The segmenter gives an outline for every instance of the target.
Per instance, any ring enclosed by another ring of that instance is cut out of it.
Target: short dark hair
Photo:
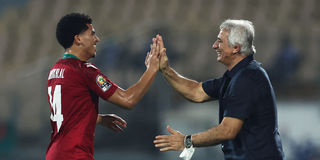
[[[62,17],[59,21],[56,28],[56,37],[58,41],[64,48],[65,49],[70,48],[72,45],[74,40],[74,36],[79,34],[87,30],[88,28],[87,24],[92,24],[92,19],[87,15],[79,13],[71,13]]]

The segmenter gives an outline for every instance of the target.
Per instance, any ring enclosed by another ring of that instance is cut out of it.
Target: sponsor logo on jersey
[[[102,89],[103,92],[105,92],[113,85],[111,84],[107,81],[106,80],[102,75],[98,75],[96,78],[96,82],[98,86]]]

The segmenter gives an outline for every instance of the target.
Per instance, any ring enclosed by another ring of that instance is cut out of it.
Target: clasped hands
[[[159,70],[162,72],[166,72],[165,71],[169,66],[168,58],[166,54],[166,48],[164,47],[163,38],[159,34],[151,40],[153,42],[150,46],[150,53],[149,51],[146,57],[145,64],[148,69],[151,69],[156,72]],[[155,145],[155,147],[159,147],[160,151],[179,150],[183,150],[184,148],[184,139],[185,135],[173,129],[168,126],[167,125],[167,129],[170,134],[171,135],[162,135],[156,136],[154,141],[153,142]]]
[[[147,68],[153,71],[157,72],[158,70],[162,71],[169,67],[168,60],[168,58],[166,54],[166,48],[164,47],[163,38],[159,34],[155,36],[157,37],[152,38],[152,42],[153,42],[150,46],[150,50],[147,54],[146,58],[145,59],[145,64]]]
[[[166,54],[166,48],[164,47],[163,38],[159,34],[155,36],[157,37],[152,38],[152,43],[150,46],[150,50],[147,54],[146,58],[145,59],[145,64],[148,70],[150,70],[155,73],[160,70],[162,72],[163,72],[168,68],[169,68],[168,58]],[[155,147],[161,147],[160,151],[179,150],[183,150],[184,148],[184,139],[185,135],[167,126],[168,132],[169,130],[170,135],[162,135],[156,136],[154,141]],[[97,120],[97,124],[99,124],[105,127],[109,128],[115,132],[122,132],[124,127],[125,129],[127,126],[127,122],[120,117],[114,114],[99,114]]]

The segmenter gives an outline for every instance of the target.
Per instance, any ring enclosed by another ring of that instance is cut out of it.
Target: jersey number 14
[[[50,117],[53,122],[56,122],[57,130],[58,133],[63,121],[63,116],[61,110],[61,85],[56,85],[54,89],[54,92],[52,96],[52,86],[49,86],[48,88],[48,92],[50,104],[51,107],[53,112]]]

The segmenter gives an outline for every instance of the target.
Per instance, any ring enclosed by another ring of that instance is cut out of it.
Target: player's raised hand
[[[153,43],[154,44],[150,45],[150,52],[148,52],[146,57],[145,60],[145,64],[148,69],[153,69],[151,70],[158,71],[159,69],[160,53],[160,47],[157,39],[158,35],[157,36],[157,37],[152,39]]]
[[[159,65],[160,71],[162,71],[169,67],[168,56],[167,58],[166,51],[166,47],[165,49],[164,44],[162,36],[158,35],[157,39],[159,44],[160,50],[160,61]]]
[[[173,129],[169,126],[166,127],[171,135],[162,135],[156,136],[154,141],[155,147],[161,148],[160,149],[160,151],[180,150],[182,150],[184,149],[184,139],[185,135],[184,135],[178,131],[177,131]]]
[[[97,124],[101,124],[100,125],[108,128],[114,131],[115,132],[122,132],[124,127],[125,129],[127,126],[127,122],[120,117],[114,114],[99,114],[97,120]]]

